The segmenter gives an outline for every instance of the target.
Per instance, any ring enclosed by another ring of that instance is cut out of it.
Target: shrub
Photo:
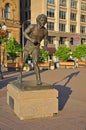
[[[71,53],[70,55],[71,49],[70,48],[63,46],[59,46],[55,53],[54,52],[54,56],[60,60],[61,61],[68,61],[66,60],[70,57]]]
[[[48,51],[47,51],[42,48],[40,48],[40,52],[39,61],[42,62],[46,61],[47,60],[49,55]]]
[[[86,56],[86,45],[78,45],[80,46],[76,46],[75,51],[73,53],[73,57],[75,57],[79,59],[80,60],[84,57]]]
[[[12,60],[14,63],[14,61],[18,56],[19,58],[19,55],[22,50],[20,43],[19,45],[18,42],[13,38],[9,38],[11,39],[7,39],[6,44],[6,50],[9,56]]]

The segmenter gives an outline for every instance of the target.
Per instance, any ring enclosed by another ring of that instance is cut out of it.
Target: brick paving
[[[4,79],[2,80],[0,80],[0,130],[86,130],[86,68],[84,67],[80,68],[74,69],[59,69],[42,71],[41,73],[42,81],[53,85],[59,92],[59,111],[56,117],[43,118],[28,120],[21,121],[14,113],[11,109],[7,104],[7,89],[6,87],[9,82],[17,79],[18,72],[14,72],[4,73]],[[23,80],[31,80],[35,79],[35,76],[33,71],[29,71],[31,72],[23,73]]]

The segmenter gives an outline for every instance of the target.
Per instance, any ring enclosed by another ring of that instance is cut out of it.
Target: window
[[[47,25],[48,30],[54,30],[54,22],[48,22]]]
[[[47,0],[47,3],[54,4],[55,2],[55,0]]]
[[[60,37],[59,45],[60,44],[64,44],[65,43],[65,39],[67,38],[63,37]]]
[[[71,0],[71,8],[75,8],[76,10],[77,6],[77,1]]]
[[[82,3],[81,6],[81,10],[86,11],[86,3]]]
[[[80,29],[80,31],[81,33],[85,33],[85,26],[81,26]]]
[[[59,3],[60,1],[60,6],[66,6],[66,0],[60,0]]]
[[[85,15],[81,15],[81,22],[85,22],[86,20],[86,16]]]
[[[10,9],[9,4],[8,2],[5,6],[4,12],[4,16],[6,19],[10,19]]]
[[[85,38],[81,38],[81,44],[84,44],[86,41],[86,39]]]
[[[62,11],[60,11],[59,14],[59,18],[62,19],[66,19],[66,12]]]
[[[59,31],[65,31],[65,24],[61,24],[60,22],[59,27]]]
[[[53,37],[52,36],[48,36],[48,38],[49,44],[53,44]]]
[[[73,21],[76,21],[76,14],[75,13],[71,13],[70,15],[70,19]]]
[[[74,33],[75,31],[76,33],[76,25],[70,25],[70,32]]]
[[[47,16],[50,17],[54,17],[54,9],[52,9],[48,8],[47,11]]]

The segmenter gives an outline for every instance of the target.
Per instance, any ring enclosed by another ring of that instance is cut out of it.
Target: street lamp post
[[[1,41],[0,43],[0,79],[3,79],[2,69],[1,58]]]
[[[2,48],[1,44],[2,46],[2,41],[0,40],[0,79],[3,79],[2,66],[2,58],[1,60],[2,49],[1,48]],[[4,37],[6,37],[8,33],[7,34],[7,30],[4,30],[0,29],[0,39],[6,38]]]

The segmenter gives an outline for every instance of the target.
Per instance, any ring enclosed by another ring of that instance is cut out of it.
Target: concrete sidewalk
[[[86,68],[84,67],[85,68],[69,69],[63,69],[48,70],[41,72],[42,81],[53,85],[59,92],[59,112],[56,117],[49,118],[45,118],[28,120],[20,121],[18,118],[7,104],[6,101],[7,101],[6,97],[7,91],[6,85],[11,81],[15,80],[17,78],[18,72],[5,74],[3,80],[0,80],[0,130],[86,130]],[[30,73],[24,73],[23,76],[23,80],[31,80],[35,79],[35,76],[33,71],[28,72]]]

